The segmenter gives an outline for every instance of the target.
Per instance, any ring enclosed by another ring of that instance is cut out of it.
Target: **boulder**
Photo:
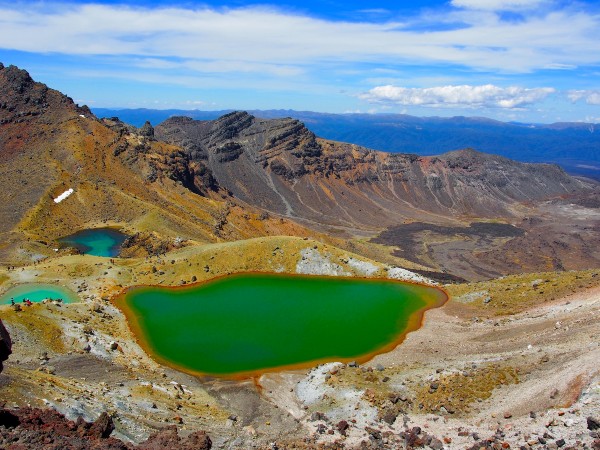
[[[348,421],[342,420],[341,421],[337,423],[336,427],[340,434],[341,434],[344,436],[346,436],[346,432],[349,427]]]
[[[104,411],[92,425],[89,430],[89,436],[98,439],[105,439],[109,437],[112,432],[115,428],[112,418]]]
[[[11,353],[12,343],[8,332],[0,319],[0,372],[2,372],[3,366],[2,362],[8,359],[8,357]]]

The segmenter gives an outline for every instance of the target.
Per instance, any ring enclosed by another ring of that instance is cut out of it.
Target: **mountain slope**
[[[301,121],[312,131],[322,138],[351,143],[373,149],[390,152],[416,153],[420,155],[431,155],[468,147],[475,148],[480,151],[497,154],[524,162],[537,162],[558,163],[571,173],[600,178],[600,135],[597,124],[585,123],[530,124],[507,122],[475,117],[418,117],[401,114],[334,114],[288,110],[256,110],[249,113],[262,118],[278,118],[291,117]],[[95,112],[101,116],[118,116],[126,122],[141,126],[146,119],[156,124],[175,116],[186,116],[199,120],[213,120],[230,111],[124,109],[120,110],[96,108]]]
[[[148,129],[139,130],[114,121],[97,119],[86,107],[79,107],[69,97],[32,80],[28,73],[13,66],[7,67],[0,65],[0,178],[2,185],[0,192],[0,260],[15,261],[51,254],[54,239],[82,228],[112,225],[124,226],[133,233],[139,231],[154,231],[172,238],[179,236],[203,242],[212,242],[223,239],[237,239],[272,234],[307,234],[305,230],[291,222],[259,217],[261,212],[251,208],[243,209],[231,202],[225,191],[207,182],[203,168],[178,147],[156,141]],[[58,203],[53,200],[68,189],[73,189],[72,195]],[[211,200],[203,194],[208,190],[214,195]]]
[[[238,111],[209,122],[174,117],[153,129],[149,123],[138,129],[113,118],[101,120],[60,93],[33,81],[25,71],[3,65],[0,71],[0,172],[3,187],[0,191],[0,259],[7,264],[22,263],[54,254],[55,239],[80,229],[114,225],[131,234],[141,233],[127,250],[128,256],[143,256],[153,248],[166,248],[182,236],[190,245],[276,235],[312,237],[380,261],[427,272],[448,280],[445,273],[472,280],[518,271],[595,267],[600,256],[594,249],[598,233],[596,225],[597,194],[591,184],[569,177],[558,166],[524,164],[466,149],[434,157],[376,152],[362,147],[319,139],[297,119],[260,119]],[[525,231],[510,237],[496,231],[471,233],[465,227],[471,223],[491,220],[509,223]],[[399,239],[407,222],[413,223],[413,240]],[[371,238],[387,229],[392,230],[379,243],[357,238]],[[71,188],[74,193],[60,203],[52,201]]]
[[[208,167],[218,184],[246,202],[285,216],[334,225],[361,228],[379,228],[415,218],[438,221],[455,217],[511,217],[513,205],[518,202],[537,201],[553,196],[569,194],[588,188],[588,184],[569,176],[556,165],[519,163],[502,157],[484,154],[471,150],[463,150],[432,157],[420,157],[416,155],[378,152],[353,145],[319,139],[300,122],[293,119],[259,119],[245,112],[233,112],[213,121],[197,121],[184,117],[170,118],[156,127],[156,138],[183,147],[192,160],[202,162]]]

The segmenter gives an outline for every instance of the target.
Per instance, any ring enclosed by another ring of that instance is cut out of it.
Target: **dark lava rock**
[[[167,449],[190,450],[209,450],[212,446],[212,442],[209,436],[203,431],[194,432],[184,438],[179,437],[176,426],[172,425],[167,427],[152,435],[144,442],[135,447],[140,450],[160,450]]]
[[[8,359],[8,357],[11,353],[12,343],[9,335],[1,320],[0,321],[0,372],[2,372],[3,367],[2,362]]]
[[[112,432],[115,428],[114,424],[111,417],[104,411],[99,417],[92,425],[89,430],[90,436],[93,436],[99,439],[105,439],[109,437]]]
[[[403,438],[406,448],[417,448],[425,446],[425,438],[420,436],[422,432],[421,427],[413,427],[412,429],[400,433],[400,437]],[[433,442],[434,438],[431,438],[429,446]]]
[[[365,427],[365,431],[369,434],[371,439],[380,441],[381,439],[382,441],[382,435],[381,431],[378,430],[370,427]]]
[[[88,423],[81,419],[75,422],[66,419],[62,414],[50,409],[45,410],[27,407],[13,410],[0,409],[1,419],[8,428],[0,428],[0,448],[20,449],[63,449],[67,450],[76,449],[111,449],[128,450],[133,448],[117,439],[109,437],[114,428],[112,420],[107,414],[103,413],[95,423]]]
[[[349,427],[349,425],[347,421],[343,420],[339,422],[338,422],[336,426],[337,430],[344,436],[346,435],[346,432]]]
[[[147,450],[169,449],[188,450],[209,450],[212,445],[211,438],[203,431],[194,432],[183,438],[178,436],[176,426],[171,426],[160,430],[138,445],[128,444],[110,436],[115,427],[112,418],[106,413],[102,413],[94,423],[87,422],[80,418],[76,421],[67,420],[62,414],[50,409],[43,409],[25,407],[13,410],[0,408],[0,448],[5,448],[13,450],[38,449],[85,450],[89,449],[100,450],[132,450],[136,449]]]
[[[590,416],[591,417],[587,417],[587,428],[592,431],[600,429],[600,420]]]
[[[382,418],[383,421],[391,425],[394,423],[398,415],[397,411],[391,410],[386,410]]]
[[[0,410],[0,426],[2,426],[6,428],[13,428],[19,425],[20,423],[18,416],[17,416],[13,414],[7,410]]]

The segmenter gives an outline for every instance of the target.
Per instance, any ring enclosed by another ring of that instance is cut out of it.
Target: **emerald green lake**
[[[366,360],[378,352],[389,350],[399,343],[407,332],[419,328],[424,310],[442,305],[447,298],[444,292],[435,288],[386,280],[374,280],[328,277],[316,277],[267,274],[239,274],[192,286],[172,288],[158,287],[138,287],[130,289],[118,300],[141,344],[159,360],[186,371],[221,376],[244,376],[284,367],[306,367],[317,362],[357,360]]]
[[[119,255],[123,243],[128,236],[115,229],[109,228],[100,228],[96,229],[91,229],[83,230],[68,236],[59,239],[58,241],[64,245],[77,248],[81,253],[106,257],[114,257]]]
[[[28,283],[13,287],[0,296],[0,305],[11,304],[11,298],[14,298],[15,303],[21,303],[26,298],[33,302],[40,302],[45,299],[54,299],[52,300],[62,299],[64,303],[71,303],[78,302],[79,300],[78,296],[69,289],[58,285],[35,283]]]

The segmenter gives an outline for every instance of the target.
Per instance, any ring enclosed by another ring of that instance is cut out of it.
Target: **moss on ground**
[[[31,306],[24,306],[21,311],[14,311],[11,307],[5,306],[2,311],[2,318],[8,323],[16,325],[25,328],[36,341],[44,344],[44,346],[58,353],[66,352],[63,340],[63,330],[56,324],[54,320],[48,318],[48,315],[56,314],[52,311],[44,304],[40,303],[35,303]]]
[[[464,302],[485,310],[494,315],[503,316],[519,313],[532,307],[568,296],[568,295],[600,285],[600,269],[593,270],[558,272],[551,272],[511,275],[487,281],[444,286],[454,301]]]
[[[448,413],[460,415],[470,413],[473,403],[488,399],[492,394],[493,390],[502,385],[515,384],[519,382],[518,371],[515,367],[492,364],[480,368],[447,374],[443,374],[436,379],[417,389],[414,404],[416,412],[422,412],[444,414]]]

